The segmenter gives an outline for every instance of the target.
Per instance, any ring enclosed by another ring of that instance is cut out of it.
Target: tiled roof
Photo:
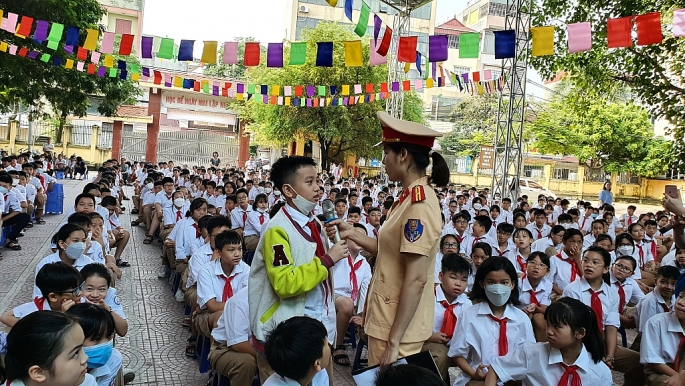
[[[137,118],[135,117],[145,118],[149,117],[148,110],[147,106],[140,106],[122,105],[117,109],[116,116],[120,117],[124,117]]]
[[[476,31],[467,27],[462,23],[455,17],[450,20],[442,24],[435,27],[435,31],[437,35],[437,33],[451,35],[458,35],[463,32],[476,32]]]

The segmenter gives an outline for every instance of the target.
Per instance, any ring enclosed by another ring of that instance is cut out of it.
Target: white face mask
[[[13,179],[12,186],[17,186],[19,183],[19,179]]]
[[[621,245],[623,246],[619,246],[616,250],[616,255],[617,257],[622,256],[631,256],[635,248],[629,245]]]
[[[272,191],[272,189],[270,188],[265,188],[264,191],[266,194],[270,194]]]
[[[477,203],[475,203],[474,205],[473,203],[473,208],[476,210],[480,210],[482,207],[482,205]]]
[[[500,284],[492,284],[485,287],[485,292],[488,299],[494,306],[500,307],[506,304],[509,299],[511,294],[512,288],[506,285]]]
[[[570,229],[572,226],[572,224],[568,223],[562,223],[564,224],[559,224],[563,227],[565,228],[563,229]]]
[[[265,188],[263,187],[258,187],[258,189],[257,189],[259,193],[263,193],[265,190]]]
[[[291,189],[298,195],[292,199],[293,203],[297,210],[306,215],[308,217],[316,207],[317,203],[308,200],[304,198],[295,191],[291,185]]]
[[[145,185],[147,186],[146,187],[151,190],[154,188],[154,184],[153,183],[149,183]]]
[[[184,198],[178,198],[174,199],[174,205],[178,208],[182,208],[185,204],[186,202]]]
[[[102,200],[102,198],[100,197],[95,197],[95,199],[96,205],[100,205],[100,204]]]

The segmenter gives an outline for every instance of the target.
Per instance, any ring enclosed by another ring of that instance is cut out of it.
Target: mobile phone
[[[680,197],[679,191],[677,187],[674,185],[666,185],[665,188],[665,194],[673,198],[679,199]]]

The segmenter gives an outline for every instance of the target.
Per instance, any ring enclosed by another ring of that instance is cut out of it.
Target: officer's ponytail
[[[421,170],[426,170],[431,160],[433,161],[432,174],[427,182],[432,183],[439,187],[447,186],[449,182],[450,173],[448,165],[442,156],[438,153],[432,151],[430,147],[422,146],[401,142],[386,143],[386,145],[395,153],[399,153],[403,148],[412,155],[415,166]]]
[[[448,185],[450,176],[450,171],[446,161],[439,153],[434,151],[430,154],[432,161],[432,173],[429,182],[434,184],[439,187],[443,187]]]

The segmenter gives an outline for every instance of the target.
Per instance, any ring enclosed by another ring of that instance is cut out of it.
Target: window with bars
[[[448,38],[448,45],[449,49],[458,49],[459,47],[459,36],[451,35],[449,35]]]
[[[465,73],[469,73],[471,72],[471,68],[470,67],[460,66],[454,66],[454,72],[456,75],[460,75]]]
[[[132,22],[131,20],[121,19],[116,19],[115,29],[115,33],[118,34],[131,34]]]
[[[502,17],[506,16],[506,4],[503,4],[490,2],[489,5],[488,13],[491,15],[496,16],[502,16]]]

